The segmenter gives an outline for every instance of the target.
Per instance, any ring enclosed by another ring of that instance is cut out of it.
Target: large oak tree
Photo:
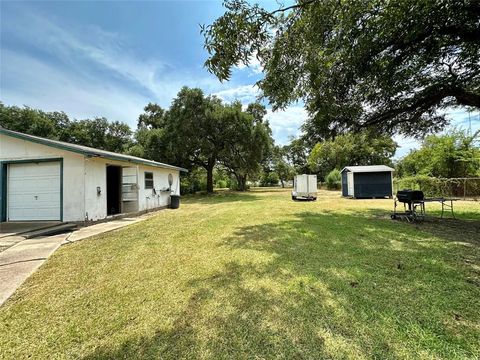
[[[210,25],[202,27],[206,48],[210,55],[206,63],[207,68],[222,80],[230,78],[232,67],[242,63],[247,64],[255,55],[263,65],[265,77],[257,84],[275,108],[283,108],[297,100],[303,100],[311,115],[304,128],[313,141],[342,132],[369,126],[387,132],[397,131],[402,133],[420,135],[443,128],[447,121],[441,110],[451,106],[465,106],[480,108],[480,2],[476,0],[344,0],[299,0],[293,5],[270,12],[258,5],[251,5],[245,0],[226,0],[226,13]]]
[[[220,157],[220,163],[236,178],[238,190],[243,191],[247,190],[247,179],[258,174],[261,170],[261,165],[268,157],[273,145],[271,130],[268,123],[264,118],[266,111],[265,107],[258,103],[249,104],[246,111],[242,111],[242,106],[238,101],[232,104],[224,107],[224,115],[226,122],[230,123],[229,144],[223,150]]]
[[[203,167],[207,173],[207,192],[213,192],[213,170],[219,159],[220,154],[228,144],[228,124],[223,116],[221,101],[217,98],[205,95],[201,89],[184,87],[178,93],[166,115],[163,138],[159,139],[165,147],[164,151],[177,163],[182,164],[190,168],[197,167]]]

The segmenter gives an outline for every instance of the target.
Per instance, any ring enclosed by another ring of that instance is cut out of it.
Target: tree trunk
[[[237,180],[238,186],[238,190],[241,191],[246,191],[246,181],[247,175],[235,175],[235,176]]]
[[[211,164],[210,161],[207,167],[206,166],[207,176],[207,193],[213,193],[213,173],[214,165],[213,161]]]
[[[240,175],[235,175],[237,182],[237,190],[239,191],[243,191],[242,186],[242,180]]]
[[[284,181],[281,177],[280,182],[281,180],[281,187],[284,188],[285,187],[284,182]]]

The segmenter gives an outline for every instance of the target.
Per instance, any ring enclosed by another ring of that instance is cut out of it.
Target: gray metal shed
[[[393,175],[394,169],[384,165],[372,165],[370,166],[348,166],[341,170],[342,178],[342,196],[346,197],[361,198],[373,198],[392,197],[393,193]]]

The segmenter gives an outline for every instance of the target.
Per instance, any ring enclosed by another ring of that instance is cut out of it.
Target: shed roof
[[[349,166],[342,168],[342,172],[346,170],[353,173],[360,173],[381,172],[392,172],[396,171],[392,168],[384,165],[371,165],[367,166]]]
[[[81,154],[92,157],[99,157],[114,160],[151,166],[188,172],[185,168],[175,166],[142,158],[103,150],[75,144],[50,139],[31,135],[6,129],[0,127],[0,133],[9,136],[19,139],[29,141],[63,150]]]

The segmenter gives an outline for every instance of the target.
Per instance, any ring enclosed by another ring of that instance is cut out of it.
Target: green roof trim
[[[81,145],[72,144],[56,140],[49,139],[22,133],[6,129],[0,127],[0,134],[1,134],[19,139],[33,142],[39,144],[79,154],[90,157],[99,157],[112,160],[127,162],[138,164],[175,170],[186,172],[188,172],[188,170],[184,168],[158,162],[137,157],[128,155],[120,154],[108,151],[93,148]]]

